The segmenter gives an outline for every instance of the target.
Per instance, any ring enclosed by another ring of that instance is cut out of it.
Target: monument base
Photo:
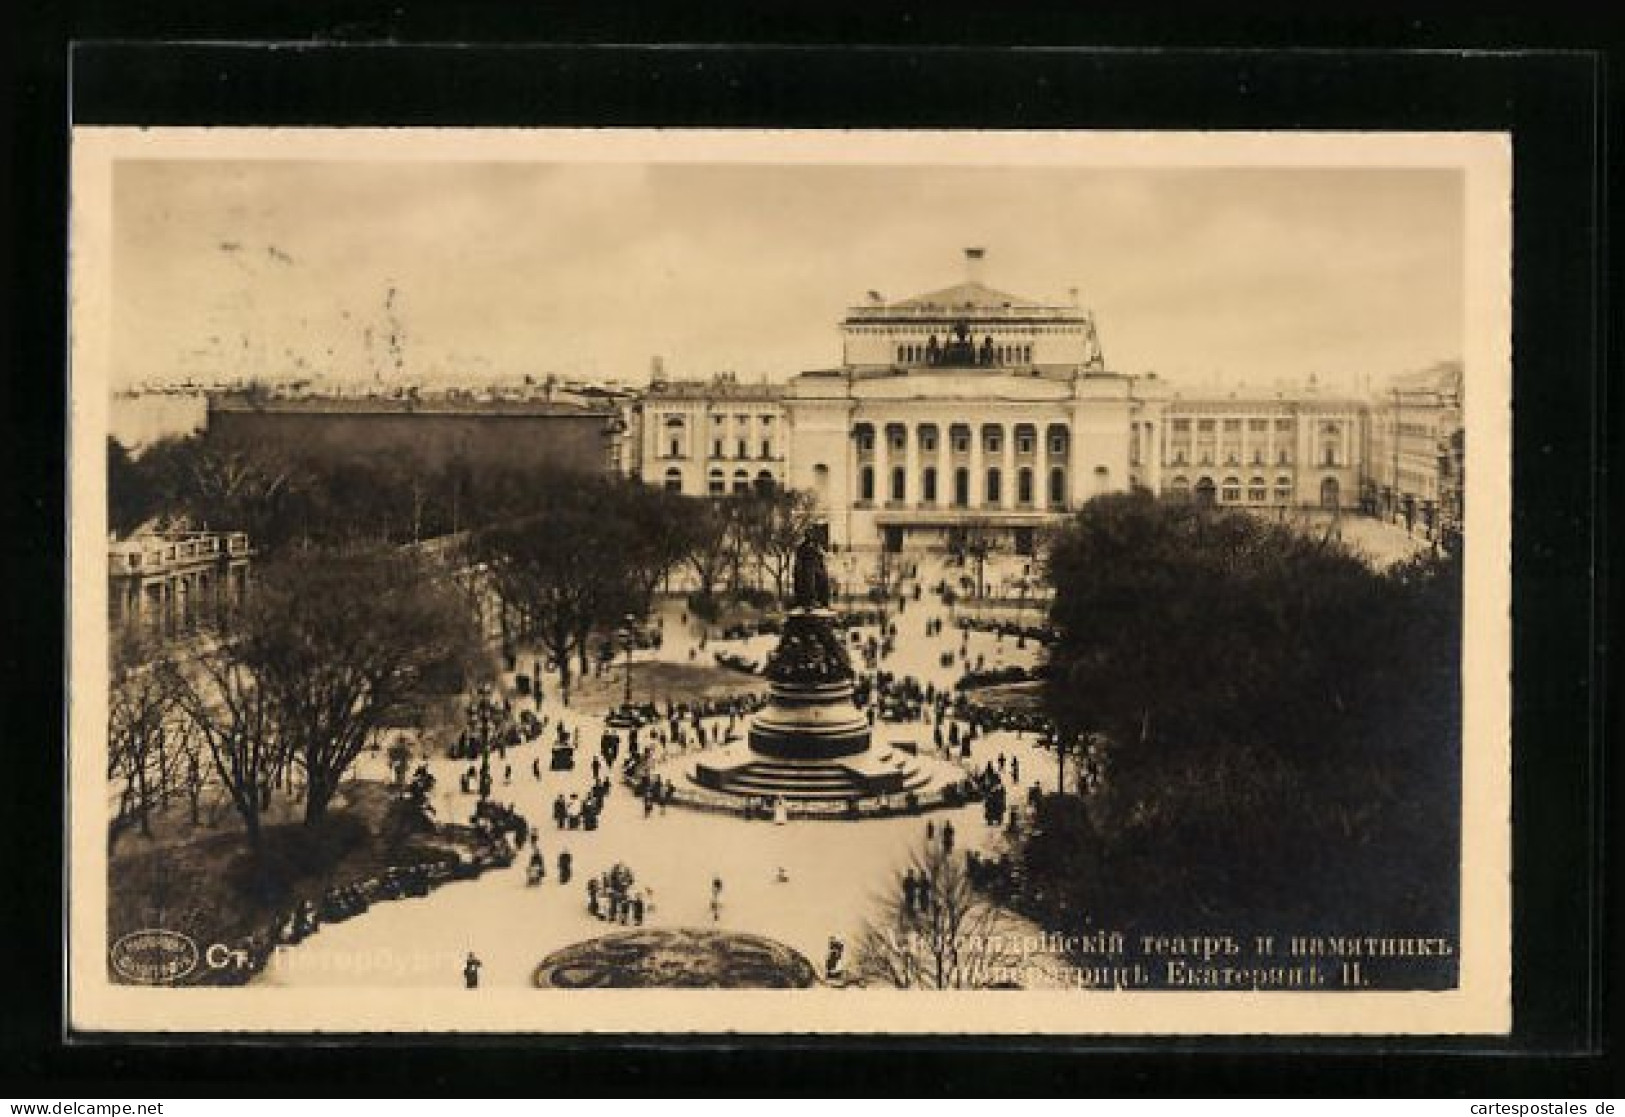
[[[882,747],[870,748],[858,754],[831,758],[793,758],[764,755],[748,747],[735,746],[710,753],[696,761],[690,777],[696,785],[710,790],[744,797],[782,798],[797,801],[839,801],[922,792],[935,782],[933,775],[916,757],[900,750]]]

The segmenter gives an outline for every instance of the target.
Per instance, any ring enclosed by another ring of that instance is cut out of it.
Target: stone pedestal
[[[903,752],[871,749],[871,726],[853,701],[854,673],[830,609],[800,606],[789,611],[779,645],[769,657],[765,671],[770,683],[770,701],[751,720],[747,747],[721,750],[698,761],[692,778],[704,788],[743,796],[795,800],[840,800],[903,793],[925,787],[931,780],[914,758]]]

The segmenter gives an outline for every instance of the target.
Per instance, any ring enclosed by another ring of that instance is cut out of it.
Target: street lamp
[[[623,708],[630,709],[632,679],[631,674],[634,639],[634,629],[635,617],[629,613],[624,616],[621,636],[626,656],[623,701]]]

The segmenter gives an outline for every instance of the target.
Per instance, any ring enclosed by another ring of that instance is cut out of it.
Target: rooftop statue
[[[826,608],[830,605],[831,588],[822,548],[812,534],[808,532],[798,546],[795,554],[792,578],[792,608]]]

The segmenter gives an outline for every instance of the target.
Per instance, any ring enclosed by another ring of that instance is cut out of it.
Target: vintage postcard
[[[1510,143],[1504,134],[1120,133],[76,128],[72,144],[69,1022],[76,1032],[918,1033],[1082,1036],[1504,1034],[1510,1030]]]

